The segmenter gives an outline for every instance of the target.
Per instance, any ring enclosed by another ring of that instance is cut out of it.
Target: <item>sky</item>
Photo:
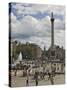
[[[10,13],[11,17],[11,39],[13,40],[17,40],[23,43],[29,42],[31,43],[35,43],[43,49],[44,49],[44,45],[47,50],[51,45],[51,20],[50,22],[51,16],[51,12],[53,12],[55,20],[54,23],[54,43],[55,45],[59,45],[61,47],[63,46],[65,49],[65,6],[52,5],[42,4],[37,4],[21,3],[11,3],[11,9]]]

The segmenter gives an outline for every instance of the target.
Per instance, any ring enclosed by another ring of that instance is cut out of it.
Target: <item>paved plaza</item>
[[[27,77],[24,77],[18,73],[17,76],[12,75],[11,84],[12,87],[25,87],[26,85],[26,81]],[[56,75],[54,78],[54,85],[60,84],[64,84],[65,82],[65,75],[63,74],[59,75]],[[51,85],[51,83],[50,78],[48,81],[48,77],[47,74],[43,80],[42,79],[38,80],[38,86],[45,85]],[[34,80],[32,76],[29,76],[29,86],[36,86],[35,80]]]

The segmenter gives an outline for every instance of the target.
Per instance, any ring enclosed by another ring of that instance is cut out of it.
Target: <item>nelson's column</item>
[[[51,14],[51,45],[53,48],[54,44],[54,20],[55,20],[53,16],[53,11]]]

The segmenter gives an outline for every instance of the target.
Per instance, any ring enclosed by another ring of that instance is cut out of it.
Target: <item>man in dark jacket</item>
[[[36,86],[38,86],[38,72],[35,72],[35,78]]]

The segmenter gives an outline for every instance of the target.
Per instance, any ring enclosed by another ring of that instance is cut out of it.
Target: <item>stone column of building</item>
[[[51,46],[54,46],[54,22],[53,11],[51,14]]]

